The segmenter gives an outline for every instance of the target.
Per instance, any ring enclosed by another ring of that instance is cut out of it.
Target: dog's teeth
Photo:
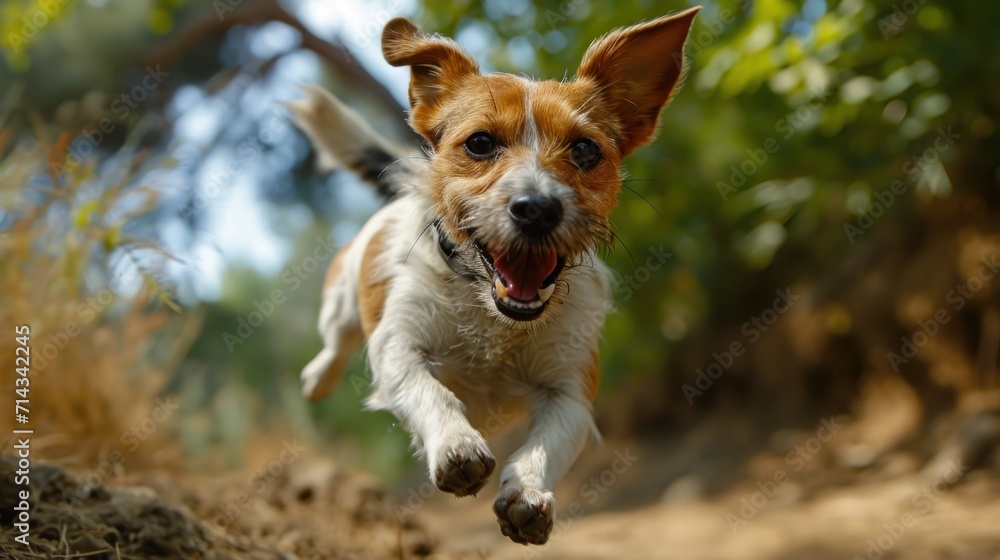
[[[507,300],[507,288],[503,284],[500,278],[496,277],[494,281],[495,290],[498,298],[502,300]]]
[[[534,310],[539,308],[544,305],[544,301],[537,299],[533,300],[530,302],[523,302],[507,297],[501,299],[501,302],[509,308],[523,310]]]
[[[555,288],[555,282],[549,286],[538,290],[538,296],[540,304],[545,302],[551,297],[554,292]]]

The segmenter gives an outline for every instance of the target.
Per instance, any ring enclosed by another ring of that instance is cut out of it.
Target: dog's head
[[[653,139],[661,109],[667,103],[682,74],[683,47],[698,7],[613,32],[590,45],[573,81],[535,81],[507,74],[481,75],[476,61],[450,39],[426,34],[405,18],[390,20],[383,31],[383,56],[393,66],[411,66],[410,124],[431,146],[431,186],[442,233],[470,256],[479,257],[496,309],[513,320],[528,321],[542,317],[564,269],[582,264],[600,243],[609,244],[612,233],[609,218],[621,186],[621,166],[624,156]]]

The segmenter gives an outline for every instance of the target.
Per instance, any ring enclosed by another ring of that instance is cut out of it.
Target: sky
[[[197,178],[202,197],[203,239],[169,272],[183,276],[181,297],[212,301],[221,298],[226,268],[233,264],[251,268],[264,275],[278,275],[295,252],[293,239],[285,233],[279,235],[273,229],[275,207],[260,199],[256,187],[255,158],[237,159],[240,169],[235,172],[226,172],[233,159],[231,154],[208,158]],[[303,0],[290,7],[312,31],[322,38],[339,38],[372,75],[384,83],[403,105],[407,103],[408,68],[393,68],[382,59],[380,45],[381,29],[385,22],[398,15],[412,15],[417,8],[414,0],[338,0],[336,11],[331,9],[329,0]],[[277,135],[295,134],[281,104],[299,97],[298,85],[316,83],[322,75],[322,62],[310,53],[301,52],[283,57],[267,87],[261,89],[255,109],[263,122],[274,122],[272,127]],[[181,153],[185,149],[209,150],[219,128],[225,126],[226,112],[219,99],[210,97],[192,86],[178,92],[173,104],[178,110],[174,129]],[[251,51],[260,58],[288,50],[296,40],[295,33],[280,23],[261,27],[254,35]],[[364,216],[378,209],[378,199],[357,180],[337,180],[337,199]],[[303,208],[292,207],[281,210],[284,214],[277,221],[302,227],[310,226],[309,213]],[[361,225],[361,220],[353,219],[332,225],[334,238],[340,245],[350,239]],[[182,236],[182,230],[179,223],[163,232],[167,238]]]

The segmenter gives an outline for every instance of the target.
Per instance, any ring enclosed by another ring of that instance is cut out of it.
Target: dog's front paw
[[[554,509],[552,494],[541,490],[525,488],[515,483],[509,483],[502,488],[493,506],[502,533],[516,543],[541,545],[547,541],[553,527]]]
[[[435,484],[440,490],[454,494],[458,497],[477,494],[485,484],[495,468],[496,462],[482,437],[475,434],[479,437],[469,437],[460,443],[444,446],[437,454],[437,458],[432,467],[432,474]]]

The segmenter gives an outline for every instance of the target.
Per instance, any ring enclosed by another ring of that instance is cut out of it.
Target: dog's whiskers
[[[631,252],[627,246],[621,238],[617,234],[612,231],[612,234],[616,240],[620,243],[628,255],[634,267],[638,266]]]
[[[379,174],[377,175],[376,180],[381,178],[384,173],[392,166],[403,161],[413,159],[427,159],[423,156],[415,156],[407,156],[399,158],[385,166]]]
[[[417,237],[407,252],[403,260],[403,264],[406,264],[410,254],[420,239],[434,223],[432,219],[421,231],[421,232]]]

